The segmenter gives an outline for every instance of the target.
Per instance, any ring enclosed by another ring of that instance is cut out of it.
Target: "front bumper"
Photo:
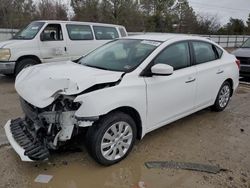
[[[250,77],[250,65],[242,64],[240,66],[240,76],[246,76]]]
[[[5,132],[8,140],[11,145],[16,152],[20,157],[22,161],[46,160],[49,156],[49,152],[47,148],[40,142],[35,138],[25,126],[24,120],[23,120],[19,118],[17,119],[8,121],[5,126]]]
[[[0,74],[13,74],[15,69],[15,66],[16,62],[0,62]]]

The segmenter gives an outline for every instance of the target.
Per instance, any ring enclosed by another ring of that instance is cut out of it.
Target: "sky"
[[[246,21],[250,12],[250,0],[188,0],[191,6],[192,6],[196,13],[203,15],[217,15],[218,19],[221,23],[222,24],[226,24],[229,20],[230,17],[241,19],[245,21]]]

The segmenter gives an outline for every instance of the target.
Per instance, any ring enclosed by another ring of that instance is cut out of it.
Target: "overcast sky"
[[[220,22],[223,24],[227,23],[230,17],[242,19],[246,21],[250,12],[250,0],[188,0],[190,4],[197,13],[201,14],[205,14],[217,15]]]

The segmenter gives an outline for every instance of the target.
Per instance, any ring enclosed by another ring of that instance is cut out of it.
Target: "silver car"
[[[240,76],[245,77],[250,77],[250,38],[248,38],[246,42],[239,48],[232,52],[232,54],[233,54],[237,57],[238,61],[239,59],[241,64],[240,67]]]

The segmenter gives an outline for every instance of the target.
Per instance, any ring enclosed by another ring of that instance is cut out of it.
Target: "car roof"
[[[152,40],[164,42],[171,39],[189,40],[200,40],[209,42],[213,42],[212,41],[205,37],[201,37],[197,36],[182,34],[164,34],[159,33],[155,34],[150,34],[138,35],[134,35],[126,37],[124,38],[128,39],[132,39],[147,40]]]
[[[102,26],[106,26],[121,27],[125,27],[121,25],[119,25],[104,23],[88,22],[72,21],[56,20],[37,20],[33,22],[40,22],[55,23],[59,23],[74,24],[82,24],[91,25]]]

